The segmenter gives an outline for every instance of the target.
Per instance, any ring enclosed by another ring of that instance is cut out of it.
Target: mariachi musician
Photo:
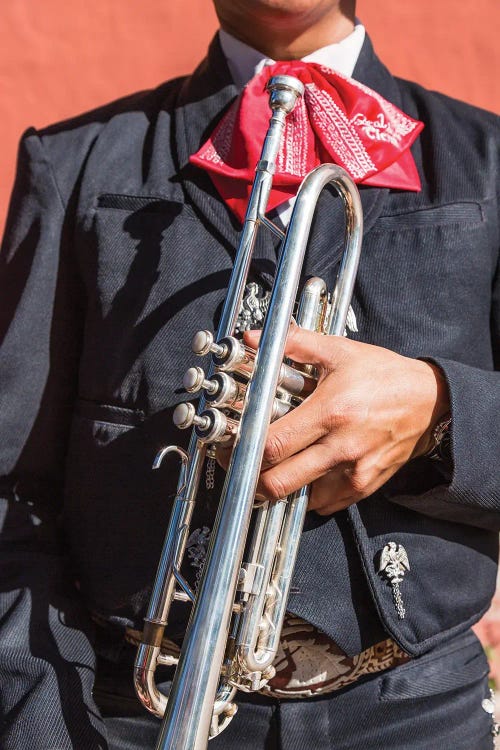
[[[172,409],[184,398],[181,378],[193,361],[188,341],[198,329],[215,330],[238,238],[252,164],[243,162],[257,137],[241,113],[268,119],[264,82],[271,73],[294,72],[307,86],[298,122],[303,132],[285,143],[270,216],[286,225],[297,185],[307,167],[330,160],[349,168],[359,185],[364,215],[364,245],[345,339],[292,329],[285,355],[316,367],[320,380],[314,395],[270,427],[258,493],[274,501],[311,482],[312,493],[273,681],[265,693],[243,696],[237,716],[211,746],[217,748],[397,749],[491,750],[493,723],[486,659],[470,627],[487,608],[495,586],[500,509],[499,444],[500,288],[498,274],[498,119],[490,114],[392,77],[376,56],[363,26],[355,21],[353,0],[214,0],[222,28],[195,74],[126,98],[43,131],[30,130],[24,135],[2,254],[1,445],[2,505],[0,631],[1,746],[5,750],[154,748],[159,722],[145,713],[132,692],[132,663],[176,482],[173,470],[150,471],[158,447],[181,440],[171,422]],[[326,190],[321,198],[303,274],[334,280],[342,246],[342,201]],[[185,576],[197,586],[224,470],[210,461],[188,544]],[[276,240],[262,234],[258,239],[240,328],[260,328],[276,258]],[[186,604],[175,604],[167,636],[172,650],[179,647],[187,616]],[[166,668],[159,679],[167,684],[172,672]]]

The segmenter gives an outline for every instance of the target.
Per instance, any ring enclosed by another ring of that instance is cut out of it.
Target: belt
[[[306,698],[333,692],[353,683],[365,676],[374,674],[397,666],[410,660],[410,656],[406,653],[390,638],[380,642],[352,657],[347,656],[328,636],[310,624],[299,618],[287,614],[284,621],[279,648],[274,663],[276,674],[259,692],[267,696],[281,699],[292,698]],[[162,640],[162,653],[170,657],[172,664],[176,663],[180,654],[180,647],[168,638]],[[138,645],[141,638],[140,630],[126,629],[125,638],[128,643]]]
[[[409,661],[411,657],[407,654],[390,638],[380,642],[352,657],[347,656],[332,639],[309,623],[299,618],[287,614],[282,630],[280,644],[274,663],[276,674],[262,690],[264,694],[279,698],[304,698],[333,692],[357,681],[362,677],[383,671]]]

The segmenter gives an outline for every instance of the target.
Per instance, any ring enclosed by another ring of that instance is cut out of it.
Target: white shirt
[[[237,87],[241,90],[249,80],[259,73],[265,65],[270,65],[277,61],[268,58],[262,53],[237,39],[220,28],[219,33],[219,39],[223,53],[226,58],[231,75]],[[362,47],[365,36],[365,27],[357,21],[354,30],[345,38],[339,42],[323,47],[301,59],[306,62],[314,62],[328,67],[347,77],[351,77]],[[288,224],[295,199],[294,198],[278,206],[277,212],[284,225]]]
[[[220,28],[219,33],[219,39],[223,53],[226,58],[231,75],[237,87],[241,90],[249,80],[259,73],[265,65],[274,64],[275,60],[268,58],[262,53],[237,39]],[[306,62],[314,62],[328,67],[347,77],[351,77],[365,39],[365,27],[357,21],[353,32],[339,42],[321,48],[301,59]]]

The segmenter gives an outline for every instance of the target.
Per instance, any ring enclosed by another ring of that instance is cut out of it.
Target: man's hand
[[[272,500],[280,499],[307,484],[313,483],[310,508],[324,515],[340,510],[370,495],[381,486],[408,460],[424,453],[430,448],[432,428],[449,409],[447,387],[438,368],[425,362],[405,357],[383,348],[349,340],[342,337],[327,337],[292,325],[286,344],[285,355],[297,363],[315,364],[318,375],[318,387],[303,403],[270,426],[264,453],[264,459],[258,493]],[[244,340],[249,346],[256,347],[260,333],[247,332]]]

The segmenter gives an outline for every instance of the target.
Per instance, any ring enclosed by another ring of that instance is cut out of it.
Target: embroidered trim
[[[304,176],[308,171],[309,146],[308,141],[308,117],[306,104],[302,96],[297,102],[290,116],[286,118],[282,144],[277,159],[277,171],[281,173],[285,173],[299,177]]]
[[[342,161],[348,171],[354,179],[363,179],[369,174],[377,171],[361,140],[352,128],[348,119],[345,114],[330,96],[320,89],[313,82],[305,85],[305,94],[317,120],[321,123],[323,135],[325,139]]]
[[[211,163],[219,165],[225,165],[230,153],[233,136],[233,132],[236,124],[237,111],[237,107],[231,107],[225,116],[216,128],[211,139],[207,144],[207,148],[200,154],[200,158]]]

